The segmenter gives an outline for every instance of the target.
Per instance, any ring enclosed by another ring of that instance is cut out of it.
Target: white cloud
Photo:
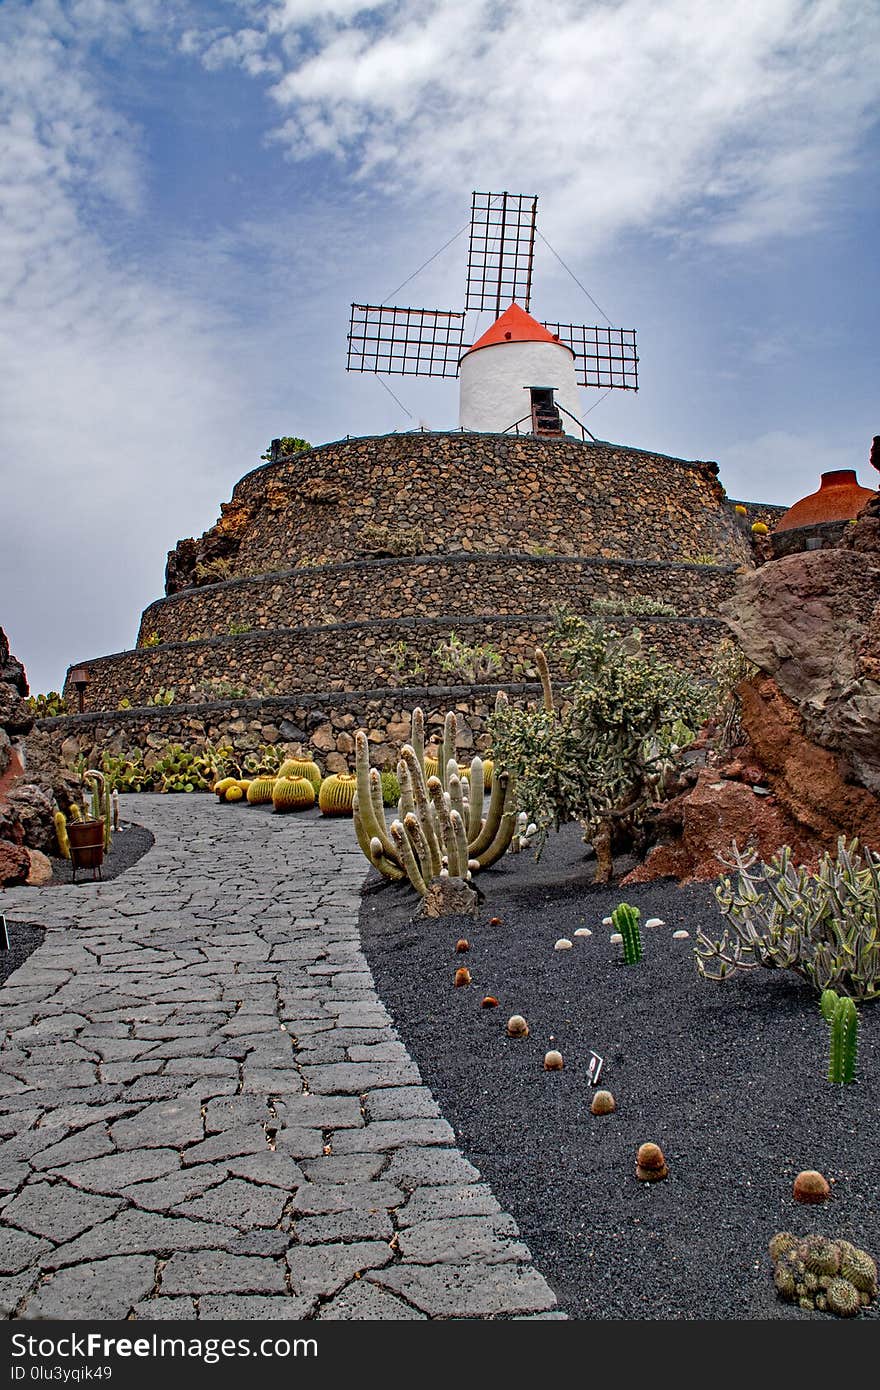
[[[113,248],[123,245],[145,198],[139,133],[104,104],[87,59],[92,26],[111,18],[97,0],[61,8],[50,2],[0,15],[0,208],[0,442],[3,542],[0,552],[0,617],[38,688],[61,681],[67,660],[133,642],[137,606],[159,591],[164,553],[185,526],[213,521],[222,489],[211,475],[212,447],[220,437],[249,460],[233,371],[223,351],[223,319]],[[131,25],[149,19],[150,5],[129,5]],[[116,37],[122,37],[122,5],[112,6]],[[21,631],[10,621],[9,608],[20,614]]]
[[[736,441],[724,449],[721,464],[723,480],[729,496],[767,501],[787,505],[818,489],[822,473],[846,469],[855,469],[860,485],[870,488],[878,487],[878,479],[868,462],[870,439],[865,439],[863,448],[848,441],[792,431],[774,430]]]
[[[735,0],[721,6],[698,0],[592,0],[506,0],[422,0],[369,4],[351,0],[249,0],[247,34],[292,41],[276,50],[288,69],[270,91],[285,115],[277,133],[294,159],[329,153],[383,188],[412,195],[467,186],[540,190],[553,210],[553,231],[562,243],[598,246],[625,230],[662,227],[671,234],[734,245],[815,228],[832,180],[853,168],[861,139],[876,113],[876,73],[880,58],[880,9],[857,0]]]

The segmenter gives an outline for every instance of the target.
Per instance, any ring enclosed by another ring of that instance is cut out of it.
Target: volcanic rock
[[[28,851],[24,847],[0,840],[0,887],[8,887],[26,883],[30,869],[30,859]]]

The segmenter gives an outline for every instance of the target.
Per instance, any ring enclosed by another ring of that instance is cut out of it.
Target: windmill
[[[587,433],[579,418],[579,387],[638,390],[638,361],[635,330],[535,320],[530,313],[536,224],[537,196],[474,192],[472,198],[464,306],[462,311],[352,303],[348,340],[347,371],[432,377],[460,377],[460,424],[463,429],[503,433],[513,429],[548,435],[571,433],[573,421],[582,437]],[[491,310],[496,318],[488,330],[469,347],[464,343],[467,312]]]

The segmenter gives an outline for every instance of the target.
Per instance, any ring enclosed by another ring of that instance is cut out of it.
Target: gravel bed
[[[121,822],[119,831],[114,832],[109,852],[105,855],[101,870],[102,882],[114,879],[131,867],[151,849],[154,843],[154,836],[142,826],[128,822]],[[73,881],[73,870],[71,861],[60,857],[52,857],[53,879],[49,886],[70,885]],[[79,870],[76,886],[92,883],[92,869]]]
[[[42,943],[45,937],[45,930],[36,924],[13,922],[6,918],[7,931],[10,942],[10,949],[3,949],[2,934],[0,932],[0,984],[6,981]]]
[[[510,857],[477,880],[486,896],[477,918],[413,919],[415,896],[394,886],[365,894],[361,914],[362,941],[382,999],[468,1157],[479,1167],[504,1209],[512,1213],[563,1310],[576,1319],[824,1319],[778,1300],[766,1244],[777,1229],[845,1236],[880,1258],[880,1205],[877,1201],[876,1158],[880,1136],[880,1002],[863,1008],[857,1083],[838,1087],[827,1082],[827,1034],[814,992],[793,973],[756,969],[715,985],[698,977],[692,956],[695,930],[722,920],[709,884],[681,888],[671,880],[629,887],[592,887],[593,866],[574,825],[551,839],[537,866],[532,852]],[[667,925],[645,931],[645,960],[625,967],[602,920],[623,899]],[[832,1198],[822,1206],[801,1207],[790,1196],[794,1176],[803,1168],[819,1168],[832,1184]],[[635,1153],[644,1140],[661,1144],[670,1169],[667,1180],[650,1184],[635,1180]],[[600,1084],[616,1097],[617,1113],[594,1118],[587,1074],[591,1050],[605,1058]],[[531,1026],[528,1040],[508,1039],[505,1020],[520,1012]],[[564,1071],[544,1072],[542,1060],[548,1047],[563,1052]],[[453,988],[454,971],[463,964],[471,970],[471,987]],[[572,950],[554,951],[557,937],[573,940]],[[480,1007],[487,993],[500,999],[498,1009]],[[454,951],[460,936],[471,942],[466,955]],[[677,928],[691,932],[688,940],[673,940]],[[862,1316],[877,1319],[877,1305]]]

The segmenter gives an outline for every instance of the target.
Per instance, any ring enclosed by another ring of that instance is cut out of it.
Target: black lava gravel
[[[715,985],[698,977],[692,953],[696,928],[722,921],[709,884],[681,888],[673,882],[597,889],[577,826],[551,839],[538,865],[528,851],[478,878],[486,897],[476,918],[414,919],[415,895],[392,887],[365,893],[361,915],[362,942],[383,1001],[467,1154],[512,1214],[565,1312],[576,1319],[825,1319],[777,1299],[766,1244],[778,1229],[841,1235],[880,1257],[880,1212],[876,1159],[880,1137],[880,1002],[862,1009],[858,1080],[849,1086],[827,1082],[827,1033],[814,992],[793,973],[757,969]],[[645,959],[623,967],[603,920],[622,899],[666,923],[645,932]],[[803,1168],[820,1169],[832,1184],[832,1198],[821,1206],[801,1206],[791,1196],[793,1178]],[[649,1184],[635,1180],[635,1151],[644,1140],[661,1144],[670,1169],[667,1180]],[[614,1092],[617,1112],[593,1118],[587,1073],[591,1050],[605,1058],[599,1085]],[[531,1029],[527,1040],[508,1039],[505,1022],[512,1013],[524,1014]],[[542,1058],[550,1047],[563,1052],[564,1071],[544,1072]],[[453,988],[454,972],[465,963],[472,973],[471,987]],[[553,950],[560,936],[573,940],[572,950]],[[480,1007],[485,994],[500,999],[495,1010]],[[466,955],[454,951],[460,936],[471,942]],[[678,928],[691,932],[688,940],[672,939]]]
[[[45,936],[45,929],[35,924],[12,922],[6,918],[6,929],[10,944],[9,949],[4,949],[3,931],[0,926],[0,984],[7,980],[42,943]]]
[[[154,836],[142,826],[132,823],[122,822],[118,831],[114,832],[109,852],[105,855],[101,870],[103,881],[113,880],[144,856],[154,844]],[[52,857],[53,879],[49,887],[73,883],[73,871],[71,861],[58,857]],[[92,883],[92,869],[78,871],[77,886]]]

